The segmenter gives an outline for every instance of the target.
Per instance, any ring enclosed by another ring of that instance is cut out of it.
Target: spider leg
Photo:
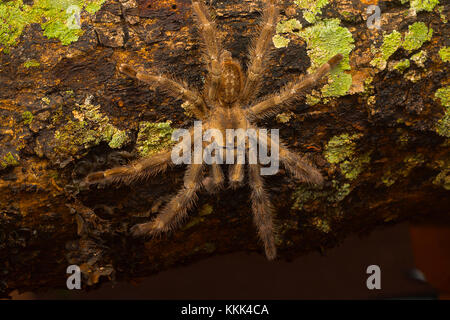
[[[219,164],[214,163],[210,165],[210,173],[208,177],[204,178],[202,183],[205,188],[209,193],[213,194],[223,188],[224,179],[224,175],[222,170]]]
[[[190,164],[184,177],[184,186],[169,202],[156,217],[153,221],[146,223],[134,225],[131,231],[134,236],[152,235],[157,234],[171,230],[175,227],[186,217],[188,212],[193,206],[197,198],[197,193],[202,186],[203,164]]]
[[[279,143],[275,143],[268,135],[266,141],[259,139],[258,143],[263,146],[267,150],[274,150],[271,148],[278,148],[279,152],[279,159],[286,169],[291,173],[293,177],[303,182],[312,183],[319,185],[323,185],[323,178],[320,172],[306,159],[291,151],[286,147],[282,141],[279,141]]]
[[[105,183],[122,182],[129,184],[135,181],[145,179],[166,171],[170,167],[174,165],[171,159],[171,151],[166,150],[150,157],[138,160],[133,162],[127,166],[117,167],[103,171],[95,172],[88,175],[85,179],[86,182],[90,184],[107,182]]]
[[[182,99],[188,102],[190,111],[199,119],[204,119],[207,112],[207,108],[203,99],[199,93],[191,89],[188,89],[186,84],[168,78],[161,75],[157,75],[141,72],[126,64],[121,64],[119,68],[120,71],[128,76],[139,80],[150,85],[155,89],[157,88],[163,91],[169,95],[177,99]]]
[[[198,25],[198,27],[202,36],[205,49],[205,58],[207,63],[208,75],[207,83],[204,88],[208,88],[207,95],[210,101],[215,101],[216,99],[217,93],[219,86],[221,75],[221,62],[220,60],[222,51],[221,42],[218,37],[215,24],[205,4],[201,1],[192,0],[192,6]]]
[[[326,63],[321,66],[316,72],[310,75],[302,77],[298,80],[288,84],[277,94],[271,96],[254,105],[248,109],[247,115],[251,120],[262,119],[271,116],[279,112],[283,105],[287,104],[299,96],[299,94],[306,89],[313,86],[333,68],[339,64],[343,57],[341,54],[337,54]]]
[[[260,174],[260,165],[256,164],[252,165],[249,165],[249,183],[252,191],[251,192],[252,209],[254,222],[258,230],[258,234],[264,245],[266,255],[269,261],[275,259],[276,255],[276,249],[274,233],[273,216],[272,218],[273,209],[267,193],[264,188],[264,182]]]
[[[265,67],[268,57],[268,52],[271,47],[272,37],[276,27],[279,10],[276,5],[276,0],[265,0],[265,5],[260,26],[260,31],[259,36],[254,39],[250,51],[250,59],[249,61],[247,75],[243,90],[241,94],[240,100],[242,104],[245,104],[256,96],[259,90],[261,79],[266,69]]]

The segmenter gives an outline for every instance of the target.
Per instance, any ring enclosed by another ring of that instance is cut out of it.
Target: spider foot
[[[129,77],[136,78],[137,72],[134,68],[126,64],[121,64],[119,67],[119,71],[129,76]]]
[[[131,234],[135,237],[138,237],[149,236],[157,234],[163,231],[165,226],[163,222],[158,219],[154,219],[156,220],[147,223],[137,224],[133,226],[130,230]]]

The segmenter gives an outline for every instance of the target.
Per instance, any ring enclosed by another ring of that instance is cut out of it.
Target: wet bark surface
[[[116,66],[124,62],[181,78],[193,87],[202,88],[205,74],[200,43],[193,21],[188,0],[126,1],[110,0],[93,15],[82,13],[82,36],[68,46],[44,36],[40,24],[32,23],[25,28],[16,45],[0,53],[0,155],[3,162],[0,172],[0,293],[5,296],[15,289],[22,291],[65,287],[67,265],[80,265],[84,276],[83,287],[91,289],[108,280],[135,280],[168,268],[185,264],[210,256],[244,250],[263,252],[253,225],[248,186],[237,190],[225,189],[217,195],[202,193],[184,226],[160,238],[143,240],[131,237],[129,230],[134,224],[149,221],[181,186],[185,167],[177,167],[160,176],[129,186],[117,185],[84,186],[81,182],[88,173],[124,164],[137,157],[136,142],[143,122],[158,124],[170,120],[171,128],[188,128],[194,123],[178,101],[120,74]],[[322,100],[311,107],[304,98],[289,108],[287,122],[280,117],[258,123],[259,127],[280,129],[280,136],[292,150],[305,156],[317,165],[327,182],[321,189],[294,181],[281,167],[279,174],[265,178],[277,218],[279,259],[290,259],[315,250],[325,252],[351,234],[366,234],[375,228],[411,219],[431,219],[444,223],[450,222],[449,171],[449,133],[435,130],[445,116],[445,108],[435,92],[448,84],[448,65],[437,52],[448,44],[449,27],[437,10],[407,16],[408,6],[396,1],[381,2],[383,30],[367,29],[365,3],[357,1],[334,1],[323,9],[322,19],[339,18],[341,25],[351,32],[355,46],[350,55],[352,84],[347,94]],[[246,66],[247,48],[258,22],[260,1],[234,1],[211,1],[225,47]],[[422,67],[412,62],[407,72],[402,73],[388,66],[381,70],[369,64],[374,57],[373,47],[380,47],[384,35],[396,30],[403,34],[418,20],[434,30],[432,38],[412,53],[400,47],[387,61],[401,61],[422,50],[428,54]],[[275,50],[259,96],[272,93],[298,74],[306,73],[311,64],[306,41],[291,32],[289,45]],[[284,1],[281,20],[297,19],[307,27],[302,11],[291,1]],[[110,131],[127,137],[114,145]],[[26,67],[25,63],[31,60],[40,61],[38,66]],[[441,11],[448,16],[448,5],[442,4]]]

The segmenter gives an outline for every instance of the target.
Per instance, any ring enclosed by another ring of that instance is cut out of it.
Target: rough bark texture
[[[263,252],[252,222],[248,187],[235,191],[228,189],[216,196],[201,194],[197,206],[184,227],[158,239],[143,241],[129,236],[129,228],[154,216],[162,204],[181,187],[184,168],[179,167],[159,177],[131,186],[84,186],[79,184],[87,173],[125,163],[134,157],[166,147],[171,128],[188,128],[194,120],[185,114],[180,101],[176,101],[118,73],[117,65],[122,62],[170,73],[197,87],[202,88],[204,71],[199,42],[187,0],[108,0],[95,13],[81,12],[82,33],[76,41],[64,46],[61,39],[49,39],[42,30],[46,28],[40,21],[26,24],[16,43],[2,46],[0,61],[0,295],[6,295],[14,289],[21,291],[65,287],[66,269],[69,264],[79,264],[85,276],[84,288],[94,288],[100,281],[136,279],[168,268],[214,255],[242,250]],[[302,26],[279,28],[278,40],[291,42],[276,49],[260,96],[271,93],[297,74],[306,73],[314,59],[314,36],[320,33],[321,21],[336,18],[341,29],[334,26],[336,34],[348,30],[354,40],[353,47],[348,46],[350,67],[345,73],[353,76],[349,92],[332,95],[311,106],[306,103],[319,97],[319,91],[272,120],[259,124],[263,127],[276,128],[292,150],[305,154],[317,164],[327,181],[322,190],[300,184],[282,172],[265,180],[277,214],[279,259],[290,259],[311,251],[334,247],[351,233],[365,234],[376,227],[408,219],[433,217],[442,223],[449,221],[450,199],[448,80],[448,5],[443,2],[428,11],[416,7],[416,14],[409,8],[413,4],[396,1],[380,1],[382,30],[369,29],[366,24],[368,1],[331,1],[316,14],[316,20],[305,19],[305,11],[291,0],[283,2],[281,21],[296,19]],[[260,2],[252,0],[210,1],[226,48],[245,65],[247,61],[247,46],[257,25]],[[390,55],[384,52],[394,29],[403,38],[392,45],[401,46]],[[433,30],[433,34],[415,34],[409,28],[419,21]],[[310,26],[313,39],[303,34]]]

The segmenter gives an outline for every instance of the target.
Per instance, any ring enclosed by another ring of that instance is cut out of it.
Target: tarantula
[[[343,59],[341,54],[334,56],[313,74],[301,77],[289,83],[277,93],[255,102],[255,98],[259,91],[269,58],[269,54],[272,48],[271,41],[277,22],[279,11],[275,0],[265,0],[258,36],[254,38],[249,55],[249,62],[245,76],[239,62],[234,59],[229,51],[223,49],[213,20],[204,2],[192,0],[192,7],[202,39],[204,58],[208,73],[206,79],[204,89],[200,92],[190,88],[185,84],[164,76],[139,71],[126,64],[121,64],[118,69],[124,74],[148,84],[154,89],[162,89],[166,94],[186,101],[192,114],[202,122],[205,128],[216,128],[222,132],[228,129],[243,129],[256,128],[254,121],[274,115],[299,97],[301,92],[312,87],[325,75]],[[184,186],[163,208],[161,212],[150,222],[138,224],[131,228],[131,233],[135,236],[153,235],[171,230],[185,218],[197,199],[197,193],[204,188],[214,193],[223,188],[225,179],[221,164],[216,163],[210,164],[208,177],[203,174],[208,164],[202,163],[188,165],[184,177]],[[276,256],[273,217],[273,210],[260,173],[261,163],[247,165],[249,184],[251,191],[251,199],[254,222],[258,230],[259,237],[263,242],[267,258],[272,261]],[[86,178],[87,183],[129,183],[165,172],[172,165],[170,149],[148,157],[137,160],[128,165],[90,174]],[[304,158],[288,150],[281,142],[277,143],[268,137],[267,147],[277,147],[279,151],[279,160],[294,178],[306,183],[322,184],[323,178],[318,170]],[[230,187],[234,188],[243,185],[245,165],[239,164],[226,165]],[[245,154],[248,158],[248,148]]]

